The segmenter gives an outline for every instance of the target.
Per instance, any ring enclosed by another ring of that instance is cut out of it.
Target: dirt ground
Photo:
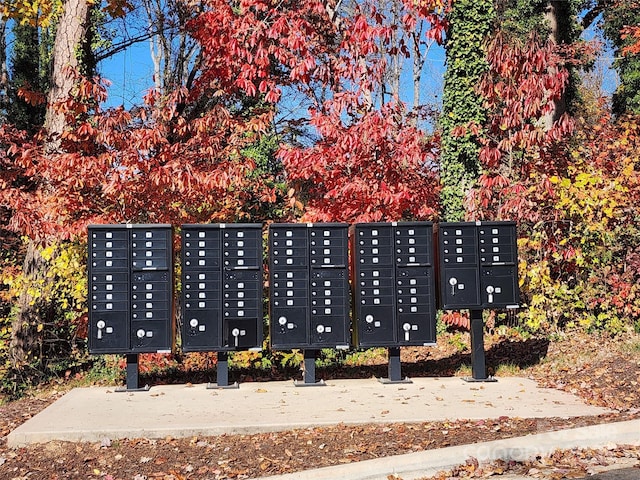
[[[0,405],[0,480],[48,480],[79,479],[128,480],[240,479],[294,472],[307,469],[449,446],[500,439],[553,430],[640,418],[640,336],[630,334],[622,337],[575,335],[558,336],[554,341],[492,335],[487,337],[485,345],[487,367],[499,377],[513,375],[533,378],[542,386],[560,389],[577,395],[587,403],[614,409],[615,413],[595,417],[530,419],[504,416],[478,421],[465,420],[408,424],[337,426],[250,435],[225,435],[213,437],[153,440],[142,438],[94,443],[53,442],[16,449],[8,449],[5,438],[11,431],[64,394],[65,384],[45,389],[21,400]],[[580,450],[557,452],[552,456],[521,463],[496,462],[482,466],[472,459],[462,459],[458,468],[435,477],[439,480],[494,477],[507,473],[519,473],[546,479],[579,478],[612,464],[637,467],[640,480],[640,447],[612,445],[602,450]],[[468,336],[459,335],[440,338],[436,347],[402,349],[403,373],[411,377],[469,375],[459,366],[470,363],[469,349],[460,351]],[[318,369],[318,378],[336,378],[340,376],[384,376],[386,365],[374,360],[372,365],[347,369]]]

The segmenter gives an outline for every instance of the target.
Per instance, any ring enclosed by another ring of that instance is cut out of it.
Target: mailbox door
[[[271,269],[308,268],[309,254],[309,250],[307,230],[306,224],[272,224],[269,228],[269,256]]]
[[[170,227],[136,225],[131,228],[131,258],[133,270],[158,270],[173,271],[172,238],[172,231]]]
[[[310,264],[311,268],[343,268],[348,266],[348,224],[314,224],[309,229],[309,250]]]
[[[221,248],[220,230],[217,225],[182,225],[182,267],[183,271],[197,270],[201,271],[218,270],[220,267],[222,246]]]
[[[478,238],[479,244],[480,264],[485,265],[494,264],[506,264],[513,265],[517,264],[517,232],[515,222],[483,222],[478,227]]]
[[[408,222],[394,224],[393,230],[394,234],[395,252],[395,265],[400,267],[405,266],[433,265],[433,224],[430,222]]]
[[[225,224],[222,230],[223,262],[224,269],[246,269],[261,270],[263,261],[262,256],[263,251],[262,246],[262,226],[259,224]]]

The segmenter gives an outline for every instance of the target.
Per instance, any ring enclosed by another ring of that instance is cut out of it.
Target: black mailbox
[[[455,223],[439,223],[438,228],[439,260],[440,272],[440,296],[442,308],[450,310],[465,309],[518,308],[519,298],[517,259],[517,234],[515,222],[459,222]]]
[[[348,250],[348,225],[339,223],[322,223],[318,224],[272,224],[269,228],[270,327],[271,344],[272,348],[346,348],[349,344],[349,301]]]
[[[182,350],[186,352],[193,351],[229,351],[253,349],[261,349],[263,336],[262,277],[262,224],[194,224],[182,226]]]
[[[419,346],[435,344],[435,287],[433,241],[433,224],[429,222],[394,222],[390,223],[356,223],[351,229],[352,272],[354,306],[353,339],[356,346],[366,347],[377,346]]]
[[[89,320],[89,350],[91,354],[112,353],[162,353],[172,351],[174,344],[172,226],[159,224],[155,225],[92,225],[88,227]]]

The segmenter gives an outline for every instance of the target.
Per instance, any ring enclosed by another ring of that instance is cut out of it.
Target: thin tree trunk
[[[60,136],[66,125],[65,115],[55,108],[56,103],[65,100],[70,94],[76,83],[75,73],[80,70],[80,54],[83,43],[87,38],[87,34],[89,23],[89,6],[87,0],[65,0],[63,9],[57,29],[52,55],[52,64],[50,78],[50,90],[48,96],[47,109],[45,117],[45,128],[51,136],[51,143],[48,147],[47,151],[56,151],[60,145]]]
[[[17,370],[21,370],[28,366],[41,361],[40,354],[42,343],[43,322],[42,313],[46,307],[37,296],[47,281],[46,270],[46,262],[41,255],[35,242],[29,242],[23,267],[23,276],[26,282],[18,299],[18,312],[12,323],[11,338],[9,351],[10,355],[11,366]]]
[[[553,44],[558,45],[566,42],[567,17],[565,0],[551,0],[548,5],[545,12],[545,16],[550,30],[549,35],[549,39]],[[553,125],[567,110],[567,103],[566,94],[563,94],[560,98],[554,101],[554,109],[544,118],[544,125],[547,130],[551,129]]]
[[[2,123],[4,114],[3,113],[8,107],[8,92],[9,84],[7,60],[6,51],[7,53],[6,34],[6,29],[7,25],[6,20],[0,17],[0,123]]]

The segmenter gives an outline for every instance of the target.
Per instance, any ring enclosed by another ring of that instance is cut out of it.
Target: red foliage
[[[280,152],[291,182],[305,182],[308,195],[307,210],[302,220],[309,221],[344,221],[357,222],[391,220],[406,218],[425,219],[432,218],[436,215],[439,186],[435,168],[437,153],[437,142],[426,138],[424,134],[403,121],[402,109],[395,105],[386,105],[381,110],[368,113],[347,126],[340,119],[340,111],[334,111],[329,114],[313,112],[312,123],[322,135],[322,140],[310,148],[286,148]]]

